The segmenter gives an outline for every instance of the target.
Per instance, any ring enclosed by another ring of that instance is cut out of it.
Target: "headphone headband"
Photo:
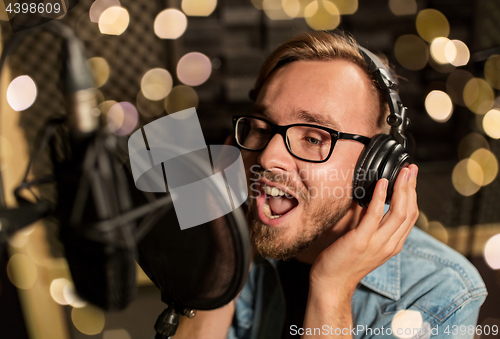
[[[387,119],[387,123],[391,126],[390,134],[401,144],[407,148],[408,144],[407,138],[404,133],[406,127],[409,125],[410,121],[406,116],[406,108],[402,103],[399,95],[397,82],[393,77],[391,73],[382,61],[374,54],[365,48],[360,46],[358,46],[360,52],[364,58],[370,72],[380,86],[386,97],[386,99],[389,105],[390,113]]]

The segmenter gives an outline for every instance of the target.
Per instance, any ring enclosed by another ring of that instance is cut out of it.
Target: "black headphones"
[[[353,184],[353,199],[357,201],[362,207],[368,207],[372,197],[377,181],[382,178],[386,178],[389,182],[386,202],[389,202],[392,196],[394,184],[399,173],[402,168],[408,166],[412,161],[409,152],[408,139],[405,133],[405,128],[409,126],[410,121],[406,116],[406,108],[402,103],[397,90],[397,83],[385,65],[375,54],[358,45],[359,50],[364,58],[370,72],[379,85],[383,92],[389,105],[390,114],[387,118],[387,122],[391,127],[390,134],[377,134],[365,148],[359,158],[356,166]]]

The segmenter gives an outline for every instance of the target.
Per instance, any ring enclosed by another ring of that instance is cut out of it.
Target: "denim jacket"
[[[341,334],[335,331],[348,331],[355,338],[473,338],[480,307],[487,296],[487,291],[484,283],[475,267],[463,256],[414,226],[400,252],[363,278],[354,293],[351,302],[353,317],[353,326],[349,329],[336,329],[325,323],[316,333],[326,337],[327,334]],[[283,329],[285,314],[285,302],[276,267],[277,261],[269,259],[254,260],[249,278],[238,299],[228,339],[280,339],[282,331],[288,331],[300,338],[300,329]]]

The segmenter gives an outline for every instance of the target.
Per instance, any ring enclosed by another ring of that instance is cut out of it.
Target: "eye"
[[[322,141],[312,137],[306,137],[305,139],[309,144],[314,145],[318,145],[322,144]]]

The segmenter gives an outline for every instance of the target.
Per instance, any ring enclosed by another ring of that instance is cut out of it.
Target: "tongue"
[[[272,195],[269,199],[269,204],[272,211],[274,215],[282,215],[288,212],[298,204],[297,200],[295,198],[277,197],[272,197]]]

